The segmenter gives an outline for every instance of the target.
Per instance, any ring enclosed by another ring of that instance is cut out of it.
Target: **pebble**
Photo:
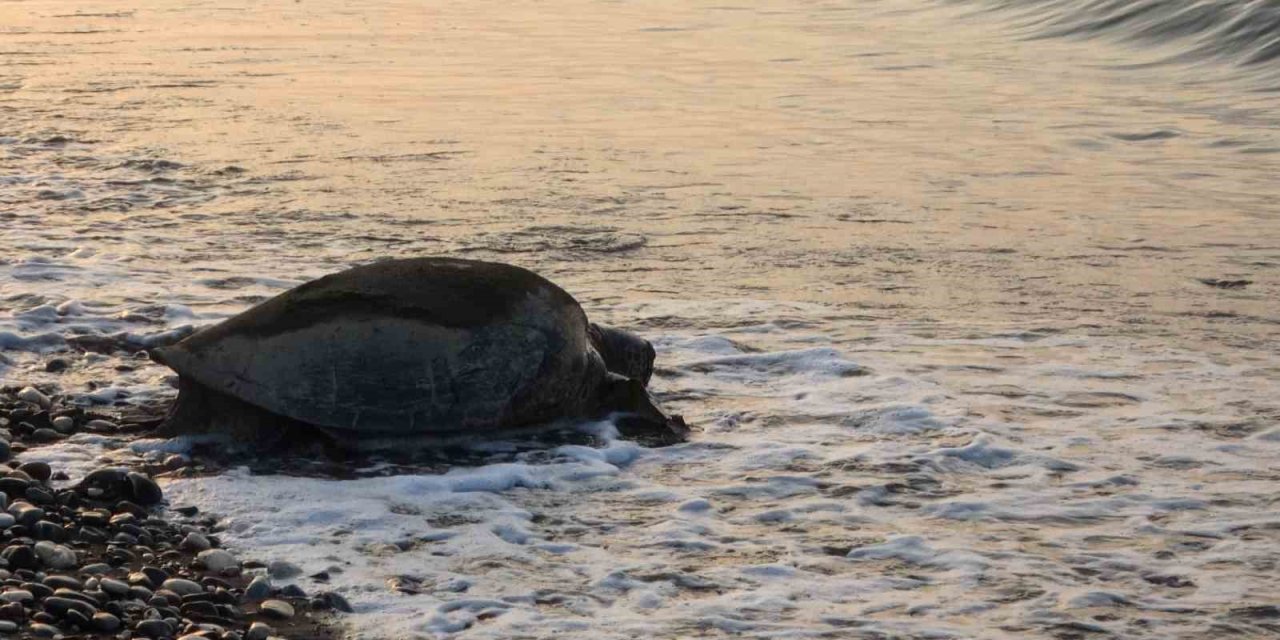
[[[67,569],[74,568],[77,564],[77,557],[74,551],[62,545],[45,540],[36,543],[34,549],[35,553],[48,568],[57,569]]]
[[[100,589],[113,597],[121,598],[127,596],[130,591],[130,587],[127,583],[117,580],[109,578],[103,578],[99,583]]]
[[[135,629],[138,634],[146,637],[155,639],[166,638],[172,635],[173,630],[170,624],[164,620],[156,619],[142,620],[136,625]]]
[[[52,427],[57,431],[64,434],[71,434],[74,430],[75,426],[73,418],[66,416],[60,416],[52,419]]]
[[[29,477],[38,482],[43,483],[47,483],[50,479],[52,474],[52,470],[49,464],[42,462],[27,462],[18,466],[18,470],[24,473]]]
[[[50,398],[46,395],[33,387],[26,387],[19,391],[16,397],[20,400],[33,404],[39,405],[42,409],[48,409],[52,404]]]
[[[52,638],[59,635],[58,629],[48,624],[40,623],[33,623],[27,627],[28,632],[35,637],[43,637]]]
[[[43,602],[43,606],[46,611],[57,616],[64,617],[70,611],[75,611],[84,616],[86,620],[90,619],[98,613],[97,608],[83,601],[72,598],[54,596],[46,598]]]
[[[118,630],[122,625],[121,620],[114,615],[104,612],[100,612],[92,617],[90,623],[93,628],[103,632],[112,633]]]
[[[193,531],[186,535],[179,545],[181,549],[198,552],[206,551],[212,548],[212,544],[205,535]]]
[[[67,369],[70,365],[69,361],[64,358],[52,358],[46,363],[45,368],[46,372],[54,373],[58,373]]]
[[[16,518],[10,514],[6,513],[0,513],[0,530],[8,529],[9,528],[16,524]]]
[[[0,462],[4,462],[8,461],[11,455],[11,446],[8,440],[0,437]]]
[[[253,601],[260,601],[269,597],[271,593],[271,583],[265,576],[258,576],[252,580],[245,590],[244,596],[246,600]]]
[[[162,588],[173,592],[181,596],[193,594],[204,593],[204,588],[199,584],[189,580],[178,578],[173,578],[163,582]]]
[[[11,633],[16,632],[19,627],[16,622],[9,621],[5,620],[0,620],[0,633]]]
[[[34,595],[29,591],[18,589],[13,589],[0,593],[0,600],[7,602],[25,603],[34,601]]]
[[[57,575],[52,575],[44,578],[43,583],[47,586],[56,590],[62,588],[80,591],[85,589],[85,584],[73,577]]]
[[[296,614],[293,606],[286,602],[281,600],[266,600],[260,606],[261,613],[266,616],[278,619],[287,619],[291,618]]]
[[[268,568],[268,574],[272,577],[278,579],[288,579],[302,574],[303,570],[295,564],[285,561],[276,560],[269,563]]]
[[[244,640],[265,640],[274,634],[274,629],[265,623],[259,622],[253,622],[244,636]]]
[[[118,430],[118,425],[115,423],[107,420],[99,419],[94,419],[89,421],[85,424],[85,428],[90,431],[107,432]]]
[[[130,493],[135,503],[146,506],[157,504],[163,500],[163,492],[156,482],[146,475],[138,472],[130,472],[126,475],[131,489]]]
[[[50,428],[39,428],[34,431],[30,437],[30,439],[36,442],[52,442],[64,437],[60,433]]]
[[[230,553],[221,549],[209,549],[199,553],[197,559],[209,570],[216,573],[221,573],[226,570],[239,567],[239,561]]]

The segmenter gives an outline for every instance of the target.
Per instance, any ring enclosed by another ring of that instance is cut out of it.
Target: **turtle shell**
[[[586,414],[605,371],[600,357],[590,345],[586,315],[570,294],[529,270],[505,264],[442,258],[386,260],[333,274],[302,285],[154,354],[157,360],[204,386],[283,416],[333,430],[394,435],[430,434],[508,428]]]

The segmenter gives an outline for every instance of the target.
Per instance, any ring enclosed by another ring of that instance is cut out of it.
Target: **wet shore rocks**
[[[247,561],[220,546],[214,521],[191,507],[166,509],[162,487],[145,471],[118,467],[101,467],[76,480],[48,463],[22,460],[24,453],[79,432],[113,432],[122,429],[108,419],[73,408],[59,408],[54,400],[35,388],[0,390],[0,638],[23,638],[266,640],[273,638],[338,638],[342,635],[334,614],[352,609],[343,597],[335,593],[307,594],[295,585],[273,586],[266,563]]]

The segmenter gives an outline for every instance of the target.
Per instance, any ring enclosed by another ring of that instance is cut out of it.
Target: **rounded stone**
[[[0,600],[7,602],[22,603],[27,603],[34,602],[35,598],[33,594],[29,591],[20,589],[10,589],[0,594]]]
[[[209,549],[199,553],[197,558],[208,570],[216,573],[220,573],[226,570],[239,567],[239,561],[230,553],[222,549]]]
[[[53,419],[51,422],[53,429],[63,434],[71,434],[75,429],[75,424],[74,419],[69,416],[60,416]]]
[[[46,598],[43,602],[43,606],[46,611],[56,616],[63,617],[70,611],[75,611],[80,613],[88,620],[98,613],[96,607],[78,599],[56,596]]]
[[[66,531],[62,526],[47,520],[42,520],[35,523],[32,527],[32,536],[38,540],[47,540],[56,542],[60,542],[64,540],[66,536]]]
[[[19,544],[13,544],[0,551],[0,559],[6,560],[8,568],[13,569],[35,569],[38,565],[38,558],[30,546]]]
[[[27,627],[27,631],[34,637],[43,638],[52,638],[59,635],[59,631],[56,627],[43,623],[33,623]]]
[[[130,472],[126,475],[130,488],[130,494],[134,502],[146,506],[157,504],[163,500],[163,493],[159,486],[147,475],[135,472]]]
[[[268,564],[268,574],[272,577],[278,579],[288,579],[302,574],[303,570],[295,564],[285,561],[278,560],[272,561]]]
[[[296,614],[293,606],[286,602],[281,600],[266,600],[260,606],[260,612],[265,616],[277,619],[287,619],[291,618]]]
[[[172,578],[163,582],[162,588],[174,592],[180,596],[200,593],[204,593],[204,588],[198,583],[188,580],[180,578]]]
[[[56,441],[63,437],[63,435],[51,428],[38,428],[31,434],[30,439],[35,442],[46,443]]]
[[[265,576],[258,576],[252,580],[245,590],[244,595],[245,599],[249,601],[254,602],[266,599],[271,595],[271,583]]]
[[[103,578],[99,583],[99,588],[110,596],[118,598],[122,598],[128,595],[130,591],[130,586],[126,583],[115,579],[107,578]]]
[[[51,405],[51,399],[46,395],[33,387],[26,387],[19,391],[16,396],[19,400],[40,406],[41,408],[48,409]]]
[[[42,582],[47,586],[56,590],[64,588],[79,591],[83,590],[86,586],[79,580],[71,576],[53,575],[45,577]]]
[[[212,545],[206,536],[198,532],[190,532],[184,538],[179,545],[180,548],[191,551],[200,552],[211,549]]]
[[[250,625],[244,636],[244,640],[266,640],[274,634],[274,629],[265,623],[259,622],[255,622]]]
[[[158,619],[150,619],[139,622],[135,627],[137,634],[148,638],[157,639],[167,638],[173,635],[173,631],[172,627],[168,622]]]
[[[74,551],[64,546],[43,539],[35,544],[34,551],[47,568],[54,569],[69,569],[77,566],[77,558]]]
[[[92,617],[90,624],[96,630],[108,633],[112,633],[118,630],[122,625],[121,620],[114,615],[104,612],[100,612]]]
[[[42,462],[27,462],[19,465],[18,470],[23,472],[29,477],[39,482],[44,483],[48,482],[52,475],[52,470],[49,464]]]

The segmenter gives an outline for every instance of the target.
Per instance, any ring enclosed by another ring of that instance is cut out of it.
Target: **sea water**
[[[370,466],[343,480],[232,470],[214,477],[161,479],[169,502],[217,515],[225,543],[243,557],[300,565],[299,587],[340,591],[357,610],[342,619],[356,638],[722,637],[797,638],[1259,637],[1275,631],[1280,514],[1275,499],[1280,441],[1278,134],[1275,2],[885,1],[639,2],[234,1],[29,2],[0,5],[0,383],[39,384],[80,404],[110,410],[171,399],[173,374],[143,358],[92,352],[104,337],[140,350],[220,320],[312,277],[381,258],[447,255],[512,262],[539,271],[576,295],[593,319],[641,332],[659,349],[653,390],[696,429],[688,444],[650,450],[615,438],[608,422],[579,425],[599,445],[476,443],[469,463],[425,470]],[[23,454],[75,470],[186,451],[190,442],[79,436]],[[54,356],[70,360],[64,373],[44,370]]]

